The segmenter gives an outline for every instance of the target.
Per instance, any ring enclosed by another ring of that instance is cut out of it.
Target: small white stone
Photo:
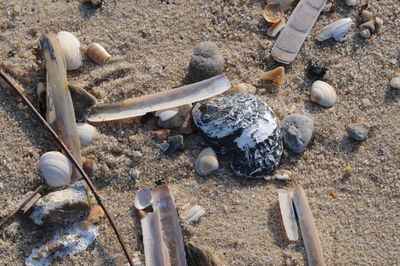
[[[367,28],[363,29],[360,31],[360,35],[364,38],[369,38],[371,35],[369,29],[365,29]]]
[[[362,98],[362,105],[365,107],[369,106],[371,103],[369,99],[368,98],[364,98],[363,100]]]
[[[390,86],[395,89],[400,89],[400,77],[397,77],[393,78],[390,82]]]
[[[356,6],[358,1],[356,0],[345,0],[346,5],[349,6]]]

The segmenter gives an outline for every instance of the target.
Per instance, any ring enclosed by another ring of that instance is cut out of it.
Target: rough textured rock
[[[297,153],[303,152],[308,144],[312,137],[313,129],[313,120],[306,116],[299,114],[292,114],[285,117],[282,126],[282,131],[283,139],[285,146],[294,152]]]
[[[178,135],[174,136],[168,137],[168,148],[165,150],[165,154],[169,154],[173,153],[177,151],[180,151],[184,149],[183,136],[181,135]]]
[[[351,138],[357,141],[363,141],[367,139],[369,130],[369,125],[366,123],[358,123],[356,124],[352,124],[348,126],[347,130]]]
[[[230,165],[235,175],[242,177],[261,177],[275,170],[279,162],[283,148],[279,127],[274,113],[266,103],[258,97],[250,94],[232,94],[212,101],[200,103],[195,106],[192,113],[194,123],[198,127],[204,138],[217,153],[226,154],[231,158]]]
[[[199,81],[210,78],[217,75],[221,74],[224,69],[224,57],[215,43],[208,41],[202,42],[195,48],[194,54],[191,59],[189,66],[189,74],[190,78],[194,81]]]
[[[38,200],[35,207],[30,216],[34,223],[41,225],[68,222],[73,221],[85,215],[89,209],[89,205],[84,181],[79,181],[69,188],[63,190],[50,193]]]

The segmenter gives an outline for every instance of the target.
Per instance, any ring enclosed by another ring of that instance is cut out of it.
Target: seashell
[[[319,41],[323,41],[328,39],[331,38],[335,39],[337,41],[341,40],[347,33],[353,23],[352,19],[350,18],[344,18],[339,20],[338,20],[324,27],[321,31],[317,36],[316,39]]]
[[[91,159],[88,159],[84,161],[83,165],[83,169],[85,172],[89,177],[94,176],[95,172],[99,169],[98,168],[95,161]]]
[[[88,222],[93,224],[97,224],[99,223],[101,218],[105,216],[105,215],[104,211],[100,205],[96,205],[92,207],[91,208],[88,217],[86,220]]]
[[[51,151],[43,154],[40,158],[39,163],[39,169],[47,184],[52,187],[56,187],[68,185],[70,184],[72,171],[72,164],[68,158],[63,154],[59,152],[55,151]]]
[[[274,45],[271,51],[272,58],[277,61],[286,64],[291,63],[295,58],[300,50],[302,45],[324,7],[327,0],[301,0],[299,2],[289,18],[287,23]]]
[[[66,64],[67,70],[74,70],[78,68],[79,68],[82,63],[82,57],[80,49],[80,43],[78,39],[71,33],[66,31],[62,31],[57,33],[57,38],[60,44],[61,50],[65,58],[65,62]]]
[[[93,42],[93,43],[89,45],[85,52],[87,56],[88,56],[94,61],[99,64],[103,64],[107,62],[107,61],[111,56],[105,49],[104,47],[97,43]]]
[[[337,98],[337,95],[335,90],[332,86],[327,83],[326,82],[317,80],[312,84],[311,91],[311,99],[312,101],[317,103],[322,106],[329,107],[333,106],[336,102]]]
[[[277,23],[284,15],[284,14],[279,3],[273,2],[269,2],[265,7],[263,12],[263,16],[266,21],[270,23]]]
[[[96,137],[97,135],[97,131],[95,127],[89,124],[83,123],[77,123],[77,127],[81,145],[84,147],[88,146]]]
[[[217,157],[215,151],[211,148],[205,148],[199,155],[195,162],[195,169],[198,174],[204,176],[209,174],[215,170],[219,168],[219,165]]]
[[[283,11],[289,8],[291,3],[295,0],[267,0],[268,4],[270,2],[274,2],[279,4],[281,7]]]
[[[160,141],[164,141],[170,134],[170,129],[159,129],[161,130],[156,130],[151,132],[151,135],[157,137]]]
[[[152,195],[150,190],[146,189],[142,189],[137,192],[137,193],[134,200],[134,205],[138,210],[142,210],[146,208],[152,204]]]
[[[283,223],[285,229],[286,235],[289,241],[297,241],[298,239],[298,226],[296,221],[296,217],[294,209],[292,200],[293,194],[293,192],[284,190],[285,189],[278,189],[278,193],[279,205]]]
[[[187,223],[197,222],[206,212],[205,212],[204,208],[198,205],[195,205],[188,210],[184,212],[182,216],[183,220]]]
[[[173,108],[171,109],[163,110],[155,112],[155,116],[159,117],[161,121],[165,121],[175,116],[179,111],[179,109],[177,108]]]
[[[274,83],[279,85],[284,83],[285,79],[285,72],[283,67],[281,66],[277,68],[276,68],[261,75],[261,77],[260,77],[262,80],[271,81]]]
[[[290,171],[285,169],[280,169],[282,170],[276,170],[273,175],[273,178],[279,180],[292,180],[292,175]]]
[[[286,22],[285,18],[281,18],[280,20],[272,25],[268,28],[267,35],[271,37],[275,37],[285,26],[286,25],[285,22]]]
[[[392,79],[391,78],[390,85],[391,87],[395,89],[399,89],[400,91],[400,77],[396,77]]]

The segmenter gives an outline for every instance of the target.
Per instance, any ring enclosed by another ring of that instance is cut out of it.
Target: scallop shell
[[[78,68],[79,68],[82,63],[82,57],[80,49],[80,43],[78,39],[71,33],[66,31],[62,31],[58,33],[57,34],[57,38],[60,44],[61,50],[65,58],[65,59],[67,70],[74,70]]]
[[[326,82],[317,80],[312,84],[311,91],[311,99],[312,101],[317,103],[322,106],[329,107],[333,106],[336,102],[337,98],[337,95],[335,90],[332,86],[327,83]]]
[[[97,131],[95,127],[89,124],[83,123],[77,123],[77,127],[81,145],[82,147],[86,147],[87,146],[94,140],[97,135]]]
[[[285,26],[285,18],[281,18],[280,20],[272,25],[268,28],[267,35],[271,37],[275,37]]]
[[[215,151],[211,148],[205,148],[199,155],[195,162],[195,168],[196,172],[200,175],[207,175],[219,168],[219,165],[217,157]]]
[[[40,157],[39,164],[39,169],[47,184],[52,187],[56,187],[68,185],[70,184],[72,171],[72,164],[68,158],[63,154],[59,152],[55,151],[51,151],[44,154]]]
[[[270,23],[277,23],[284,15],[284,14],[279,3],[273,2],[269,2],[265,7],[263,12],[263,16],[266,21]]]
[[[331,38],[335,39],[337,41],[341,40],[347,33],[353,23],[352,19],[350,18],[344,18],[339,20],[338,20],[324,27],[321,31],[316,38],[317,38],[318,41],[323,41],[328,39]]]
[[[283,67],[281,66],[277,68],[276,68],[261,75],[261,78],[262,80],[271,81],[274,83],[279,85],[284,83],[285,79],[285,72]]]
[[[170,109],[158,111],[155,112],[155,116],[159,117],[161,121],[165,121],[173,117],[179,112],[179,108],[173,108],[171,109]]]
[[[90,44],[85,53],[93,60],[97,63],[100,64],[104,64],[111,56],[105,49],[104,47],[97,43],[93,42],[94,43]]]

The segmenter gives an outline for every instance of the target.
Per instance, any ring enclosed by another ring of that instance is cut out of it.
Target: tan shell
[[[284,23],[286,22],[285,18],[281,18],[280,20],[272,25],[268,28],[267,35],[270,37],[274,37],[284,28],[286,24]]]
[[[271,81],[274,83],[279,85],[284,83],[285,81],[285,72],[283,67],[281,66],[277,68],[276,68],[261,75],[261,77],[260,77],[262,80]]]
[[[270,23],[277,23],[284,15],[284,14],[279,3],[273,2],[269,2],[265,7],[263,12],[263,16],[266,21]]]
[[[207,175],[219,168],[219,165],[215,151],[211,148],[205,148],[199,155],[195,162],[195,168],[196,172],[200,175]]]
[[[317,80],[312,84],[311,91],[311,100],[316,103],[317,103],[322,106],[329,107],[333,106],[336,102],[337,98],[337,95],[335,90],[332,86],[327,83],[326,82]]]
[[[86,55],[88,56],[97,63],[100,64],[104,64],[111,56],[105,49],[104,47],[97,43],[93,42],[93,43],[89,45],[89,46],[86,50]]]

